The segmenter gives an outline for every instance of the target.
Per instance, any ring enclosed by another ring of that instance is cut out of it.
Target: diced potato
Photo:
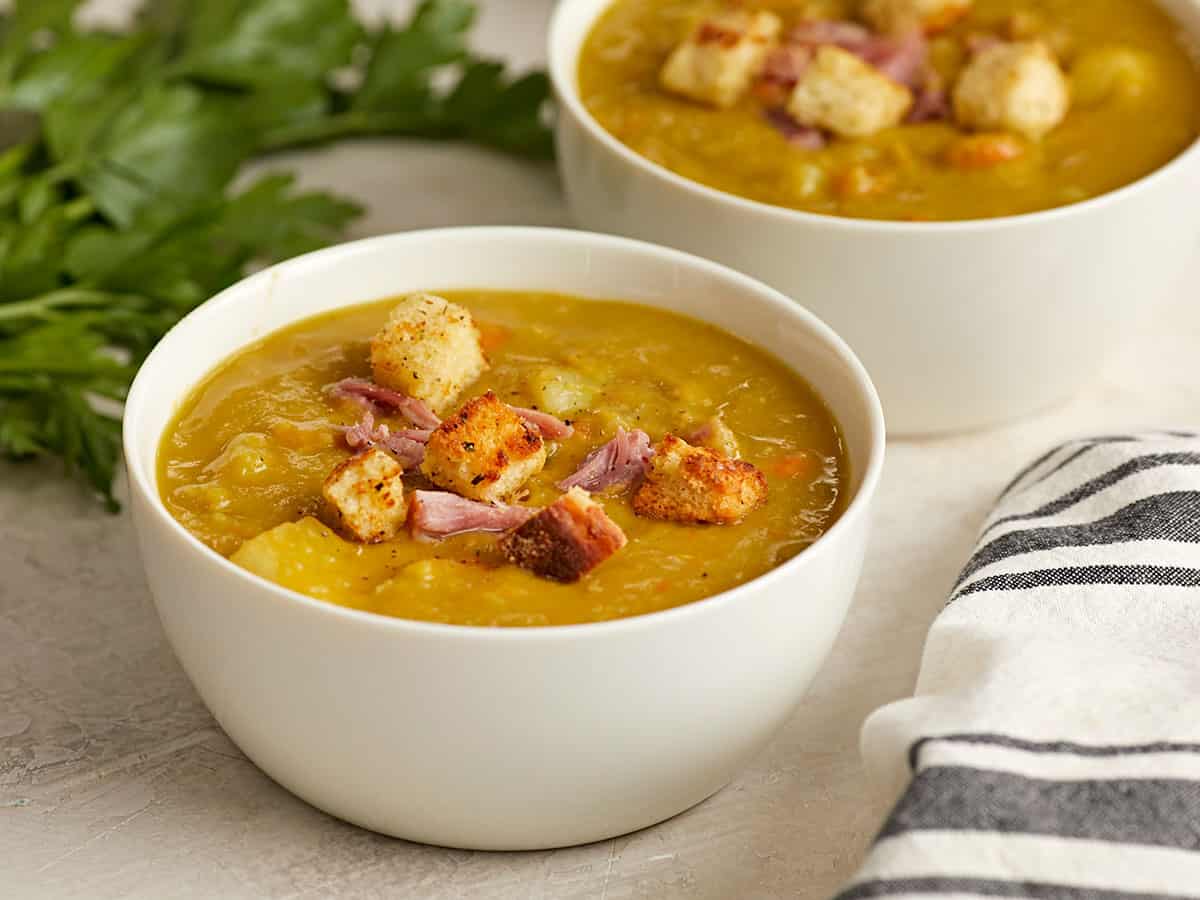
[[[314,425],[300,424],[286,420],[280,420],[270,425],[270,433],[273,440],[280,445],[288,449],[308,453],[332,447],[335,441],[335,432],[326,425],[318,423]]]
[[[664,89],[696,101],[721,108],[730,107],[740,99],[776,41],[781,28],[780,18],[769,12],[750,13],[740,10],[732,10],[702,21],[672,53],[661,70],[660,81]]]
[[[221,454],[207,466],[205,471],[219,476],[222,480],[231,481],[239,485],[248,486],[266,485],[272,483],[283,469],[283,462],[278,449],[266,434],[255,432],[243,432],[232,438],[225,446]]]
[[[722,417],[718,415],[709,419],[691,432],[687,439],[693,446],[706,447],[732,459],[740,458],[740,445],[736,436],[732,429],[727,425]]]
[[[536,371],[528,381],[528,387],[531,393],[535,407],[550,414],[561,417],[589,408],[592,404],[597,386],[590,379],[578,372],[569,369],[554,367],[545,367]]]
[[[285,523],[249,539],[230,557],[231,561],[249,571],[288,588],[319,598],[337,600],[362,590],[357,563],[362,547],[345,540],[315,518],[306,517],[296,522]]]
[[[965,69],[954,91],[953,100],[955,115],[960,125],[978,131],[1012,131],[1035,140],[1039,139],[1058,125],[1066,115],[1070,101],[1069,87],[1065,76],[1050,51],[1042,43],[1001,43],[980,52]]]
[[[834,46],[822,46],[794,90],[787,106],[788,113],[801,124],[825,129],[844,137],[862,138],[898,124],[912,106],[913,96],[908,89],[887,77],[855,55]]]
[[[1081,53],[1072,66],[1069,76],[1073,101],[1079,106],[1094,107],[1114,99],[1129,100],[1139,98],[1152,87],[1156,79],[1155,62],[1148,54],[1128,48],[1115,46],[1093,49]]]

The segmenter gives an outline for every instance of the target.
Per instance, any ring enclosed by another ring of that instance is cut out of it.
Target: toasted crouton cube
[[[711,449],[691,446],[676,436],[668,434],[656,448],[644,481],[632,499],[635,512],[645,517],[689,523],[727,524],[737,522],[766,500],[768,487],[764,474],[748,462],[728,458]]]
[[[708,19],[698,24],[686,40],[675,48],[660,73],[660,82],[665,89],[693,100],[720,108],[727,108],[735,104],[747,89],[777,40],[781,27],[781,20],[772,13],[734,10]]]
[[[788,113],[801,124],[826,129],[844,137],[855,138],[865,137],[899,124],[913,104],[913,95],[907,88],[890,79],[850,52],[831,46],[821,46],[814,60],[794,89],[787,105]]]
[[[385,450],[374,448],[364,453],[350,458],[335,467],[324,482],[322,492],[325,502],[325,517],[330,525],[349,538],[362,543],[376,543],[394,538],[406,522],[407,506],[402,479],[404,468]]]
[[[946,29],[965,15],[971,7],[972,0],[866,0],[862,9],[863,18],[878,31],[888,34],[900,34],[919,29],[932,34]]]
[[[421,470],[434,484],[469,498],[494,503],[508,497],[545,466],[547,451],[538,429],[526,421],[490,392],[472,399],[434,431],[427,444]]]
[[[575,487],[505,537],[501,543],[502,550],[509,561],[545,578],[566,583],[574,582],[626,545],[626,536],[584,489]]]
[[[953,95],[954,113],[960,125],[978,131],[1012,131],[1036,141],[1061,123],[1068,110],[1070,95],[1067,79],[1050,51],[1040,42],[997,44],[982,51],[971,61],[961,75]]]
[[[415,293],[405,297],[392,311],[388,322],[372,339],[370,353],[374,379],[376,383],[424,401],[436,409],[442,409],[479,377],[487,367],[479,332],[469,311],[433,294]]]

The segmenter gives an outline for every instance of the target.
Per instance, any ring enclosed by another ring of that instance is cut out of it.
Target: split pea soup
[[[577,74],[579,95],[586,109],[605,130],[638,154],[692,181],[763,203],[828,215],[883,220],[935,221],[978,219],[1028,213],[1082,201],[1124,187],[1164,166],[1190,146],[1200,133],[1200,77],[1195,52],[1179,25],[1154,0],[974,0],[965,16],[925,39],[930,80],[937,82],[945,114],[936,121],[906,121],[860,139],[833,137],[814,146],[799,146],[778,123],[786,120],[785,100],[753,83],[729,108],[716,108],[667,91],[659,79],[664,63],[697,22],[731,8],[778,16],[784,44],[802,23],[832,23],[836,29],[865,27],[858,0],[747,0],[736,5],[696,0],[615,0],[594,26],[581,51]],[[973,134],[954,120],[953,91],[974,52],[995,42],[1015,40],[1035,42],[1050,47],[1069,85],[1070,105],[1064,120],[1041,139],[1031,140],[1018,134]]]
[[[737,455],[767,476],[768,500],[735,525],[687,525],[638,517],[627,490],[598,491],[593,497],[629,539],[627,545],[575,584],[557,584],[505,563],[494,534],[463,534],[440,541],[417,540],[407,533],[380,544],[347,541],[320,519],[322,483],[335,467],[352,456],[344,432],[361,420],[361,408],[333,397],[328,387],[348,377],[370,378],[368,341],[387,320],[395,299],[346,308],[297,323],[247,348],[221,365],[188,397],[160,443],[157,481],[166,508],[192,535],[245,569],[293,590],[333,604],[395,617],[476,626],[530,626],[586,623],[644,614],[699,600],[751,580],[802,552],[836,521],[846,501],[847,461],[838,425],[813,388],[782,362],[717,327],[674,313],[638,305],[557,295],[476,290],[438,293],[471,312],[479,329],[490,368],[440,415],[452,415],[459,404],[490,390],[505,403],[558,415],[573,425],[571,437],[549,442],[550,460],[511,503],[543,508],[562,494],[556,486],[620,428],[645,430],[655,441],[717,420],[735,443]],[[405,492],[432,488],[415,469],[404,475]],[[379,421],[399,431],[411,424],[386,414]]]

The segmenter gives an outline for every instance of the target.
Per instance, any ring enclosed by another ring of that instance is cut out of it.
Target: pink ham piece
[[[927,81],[929,47],[924,35],[918,31],[913,31],[899,37],[872,37],[867,43],[850,50],[890,79],[915,91]]]
[[[786,111],[780,108],[767,109],[764,114],[768,122],[774,127],[795,147],[805,150],[819,150],[825,147],[828,142],[826,135],[818,128],[802,125],[794,120]]]
[[[759,77],[761,82],[783,88],[785,93],[790,91],[799,81],[811,63],[813,56],[812,47],[797,45],[783,45],[772,51],[767,57]]]
[[[834,45],[853,52],[874,39],[872,32],[864,26],[854,22],[838,20],[809,20],[798,23],[788,34],[786,39],[788,43],[815,48],[822,45]]]
[[[423,429],[434,429],[442,422],[423,401],[380,386],[364,379],[354,378],[346,378],[329,387],[329,392],[332,396],[354,401],[368,409],[379,408],[396,412],[406,417],[415,425]]]
[[[391,452],[406,469],[416,468],[423,461],[425,448],[431,432],[426,430],[411,429],[392,432],[385,423],[375,427],[373,413],[368,409],[360,422],[345,429],[344,436],[346,443],[352,450],[363,451],[373,447],[381,447]]]
[[[418,490],[412,493],[410,500],[410,525],[414,537],[438,540],[469,532],[503,532],[518,527],[540,511],[536,508],[510,505],[492,505],[471,500],[446,492]]]
[[[523,419],[538,428],[543,438],[554,440],[561,440],[571,437],[575,429],[569,424],[547,413],[532,409],[518,407],[510,405],[510,409]]]
[[[906,122],[914,124],[938,121],[944,121],[950,119],[950,101],[947,93],[940,83],[940,79],[930,78],[921,88],[916,91],[913,105],[906,118]]]
[[[643,476],[653,452],[648,434],[640,430],[626,431],[619,427],[616,436],[605,444],[589,453],[575,473],[556,484],[559,489],[566,491],[574,487],[580,487],[590,492],[596,492],[612,486],[632,484]]]
[[[928,44],[922,32],[915,31],[896,37],[878,35],[861,25],[853,22],[813,20],[800,23],[789,32],[785,49],[811,51],[821,46],[836,46],[858,56],[890,78],[913,90],[918,89],[924,81],[928,56]],[[777,64],[782,68],[784,56],[777,51],[772,56],[780,55]]]

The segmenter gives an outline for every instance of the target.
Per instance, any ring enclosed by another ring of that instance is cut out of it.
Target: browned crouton
[[[434,431],[426,447],[421,470],[435,484],[466,497],[487,502],[496,502],[512,494],[545,466],[547,451],[537,428],[525,421],[490,391],[482,396],[472,399]]]
[[[577,486],[501,540],[501,547],[508,560],[542,577],[565,583],[575,582],[625,545],[626,537],[622,531],[590,497],[588,493]]]
[[[322,490],[325,503],[325,517],[330,525],[352,540],[367,543],[375,543],[395,538],[406,521],[407,506],[402,480],[404,469],[389,453],[375,447],[362,454],[346,460],[333,469],[325,481]]]
[[[726,524],[736,522],[767,499],[767,483],[765,477],[756,467],[744,461],[731,459],[707,448],[691,446],[669,433],[655,449],[646,477],[633,499],[634,511],[645,517],[689,523]]]
[[[960,125],[978,131],[1012,131],[1036,141],[1059,125],[1066,116],[1070,102],[1070,90],[1066,77],[1054,56],[1045,45],[1036,42],[998,44],[979,52],[963,72],[954,90],[953,103],[956,117]]]
[[[772,13],[763,11],[752,13],[741,10],[731,10],[701,22],[672,53],[661,71],[660,82],[666,90],[708,105],[724,108],[734,105],[748,87],[775,43],[781,27],[781,20]]]
[[[889,78],[850,52],[834,46],[822,46],[794,89],[787,105],[788,112],[799,123],[828,130],[840,136],[851,138],[862,138],[899,124],[912,106],[913,96],[909,89]]]
[[[376,383],[424,401],[439,410],[452,401],[487,369],[479,332],[470,313],[462,307],[433,294],[415,293],[405,297],[393,308],[388,322],[371,341],[371,360],[373,376]]]

